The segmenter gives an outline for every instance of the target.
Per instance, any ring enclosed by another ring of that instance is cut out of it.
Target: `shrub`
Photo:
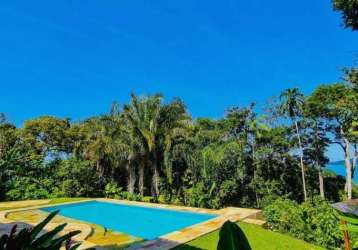
[[[164,194],[160,194],[158,197],[158,203],[164,204],[168,204],[171,203],[171,198],[169,194],[164,192],[162,193]]]
[[[327,201],[323,200],[319,197],[315,197],[312,201],[308,201],[301,204],[300,205],[293,201],[286,199],[279,199],[275,201],[270,205],[264,208],[264,213],[269,227],[273,230],[289,234],[293,236],[322,246],[331,249],[333,249],[341,246],[342,242],[342,237],[339,228],[339,222],[336,211],[331,207]]]
[[[170,202],[172,204],[181,206],[184,205],[184,204],[178,196],[173,196]]]
[[[141,196],[137,194],[132,193],[125,191],[124,191],[120,193],[118,198],[121,199],[132,201],[141,201]]]
[[[6,195],[9,200],[17,200],[38,199],[45,199],[49,197],[49,192],[45,189],[41,187],[38,183],[30,182],[32,181],[28,178],[22,178],[13,182],[12,187],[6,194]]]
[[[74,157],[65,160],[60,163],[58,171],[56,173],[57,177],[60,181],[60,191],[67,197],[92,197],[101,196],[103,188],[102,188],[100,183],[100,179],[97,174],[90,161],[84,161]]]
[[[235,181],[231,180],[225,180],[220,186],[219,190],[217,195],[219,199],[219,204],[215,206],[215,204],[213,207],[217,208],[227,204],[233,204],[233,202],[237,196],[238,195],[237,190],[237,184]]]
[[[109,198],[114,198],[119,197],[122,191],[122,188],[120,187],[118,187],[117,183],[111,182],[110,182],[106,184],[104,192],[106,197]]]
[[[154,198],[150,196],[144,196],[142,199],[143,202],[148,202],[149,203],[154,202]]]
[[[185,202],[186,205],[194,207],[209,207],[210,197],[209,192],[207,191],[205,186],[203,182],[198,182],[192,187],[184,190]]]

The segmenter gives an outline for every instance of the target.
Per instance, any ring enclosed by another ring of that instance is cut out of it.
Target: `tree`
[[[185,124],[188,119],[184,104],[179,100],[175,100],[168,104],[162,104],[162,96],[158,94],[153,96],[139,98],[134,94],[132,94],[131,104],[124,106],[124,113],[127,129],[132,141],[131,145],[141,149],[142,154],[139,172],[139,185],[140,193],[143,194],[144,184],[144,166],[149,165],[151,166],[152,174],[152,195],[157,198],[159,195],[159,182],[160,168],[163,163],[163,158],[165,151],[169,149],[174,135],[175,137],[180,128]]]
[[[348,199],[352,199],[352,174],[351,151],[351,147],[352,133],[350,133],[352,122],[357,115],[350,107],[353,93],[351,88],[347,85],[343,84],[334,84],[332,85],[322,85],[316,89],[308,99],[307,101],[310,105],[315,107],[315,112],[319,117],[325,121],[327,129],[333,137],[332,142],[339,145],[342,149],[344,154],[346,173],[346,190]]]
[[[329,139],[326,134],[324,126],[324,122],[317,119],[313,116],[313,117],[308,118],[306,126],[307,134],[305,138],[305,146],[304,153],[306,161],[311,163],[316,168],[318,172],[319,190],[321,198],[325,199],[324,183],[324,179],[322,170],[329,161],[329,160],[325,155],[327,148],[329,144]]]
[[[70,158],[62,161],[60,161],[55,173],[54,174],[55,179],[57,180],[58,190],[56,190],[56,196],[73,197],[91,197],[101,195],[101,185],[99,176],[96,170],[93,166],[90,161],[83,160],[75,157]]]
[[[356,67],[351,67],[353,68],[348,68],[344,69],[344,80],[350,85],[351,85],[354,91],[358,91],[358,68]]]
[[[24,140],[33,145],[37,151],[45,157],[51,157],[55,158],[62,155],[62,153],[67,154],[72,151],[72,146],[71,139],[68,135],[68,131],[70,127],[70,123],[68,119],[59,119],[55,117],[49,116],[43,116],[36,119],[25,121],[22,131]]]
[[[71,129],[71,133],[75,134],[76,142],[74,145],[74,156],[83,160],[90,160],[95,168],[103,184],[108,181],[113,181],[121,184],[123,174],[122,173],[125,168],[128,167],[128,158],[131,153],[131,149],[127,139],[123,124],[123,117],[112,110],[110,114],[100,116],[91,118],[84,121],[79,124],[73,125]],[[134,192],[134,189],[129,191]]]
[[[5,115],[5,114],[0,112],[0,124],[2,124],[6,123],[7,119]]]
[[[157,160],[156,141],[156,136],[158,132],[158,122],[162,96],[158,95],[148,97],[138,98],[136,95],[132,94],[131,104],[124,106],[124,113],[126,125],[131,142],[131,146],[134,148],[139,147],[143,149],[142,161],[139,167],[139,190],[142,195],[144,194],[144,169],[146,165],[151,164],[153,172],[153,192],[157,197],[159,193],[159,181]]]
[[[358,1],[356,0],[333,0],[333,7],[335,11],[340,11],[342,14],[343,21],[346,28],[350,28],[353,30],[357,30],[358,28]]]
[[[300,89],[294,88],[292,89],[288,89],[283,92],[280,96],[281,103],[280,110],[282,114],[290,118],[295,127],[299,150],[300,163],[301,169],[302,183],[304,195],[304,199],[307,200],[307,194],[305,176],[305,171],[303,161],[303,152],[301,139],[299,127],[297,119],[302,115],[302,109],[304,102],[304,98],[303,94],[298,91]]]
[[[13,124],[5,123],[0,125],[0,200],[5,198],[9,199],[40,198],[44,198],[44,195],[48,194],[48,188],[43,180],[46,178],[47,173],[44,167],[42,155],[39,155],[32,145],[23,140],[17,128]]]

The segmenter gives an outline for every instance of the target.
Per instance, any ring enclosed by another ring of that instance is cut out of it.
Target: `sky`
[[[35,1],[1,0],[0,8],[0,112],[4,112],[11,121],[19,126],[26,120],[42,115],[52,115],[71,118],[74,122],[90,116],[106,113],[113,101],[123,104],[128,102],[130,93],[145,94],[162,93],[168,101],[175,97],[183,99],[194,118],[206,116],[216,118],[222,117],[226,109],[232,106],[243,106],[255,101],[260,109],[267,99],[280,93],[285,88],[298,87],[307,95],[319,84],[341,81],[343,67],[353,65],[357,58],[358,33],[343,28],[339,13],[333,12],[330,0],[304,0],[298,1],[276,0],[257,0],[253,1],[233,0],[212,1],[196,0],[166,1],[134,0],[71,0],[56,1],[40,0]],[[329,155],[332,160],[340,159],[336,148],[330,148]]]

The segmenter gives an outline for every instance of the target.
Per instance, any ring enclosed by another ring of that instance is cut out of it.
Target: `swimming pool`
[[[71,218],[96,224],[112,230],[125,233],[148,240],[154,239],[174,231],[182,229],[189,226],[203,222],[216,217],[216,215],[199,213],[186,212],[159,208],[151,208],[142,206],[128,205],[115,203],[95,201],[90,201],[64,205],[41,208],[42,211],[51,212],[56,210],[60,210],[60,215]]]

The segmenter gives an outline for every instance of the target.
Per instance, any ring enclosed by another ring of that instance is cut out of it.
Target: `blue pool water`
[[[151,208],[139,206],[126,205],[113,203],[93,201],[42,208],[43,211],[51,212],[56,210],[60,210],[60,214],[67,217],[79,220],[90,222],[105,227],[114,231],[122,232],[145,239],[154,239],[162,235],[202,222],[216,217],[215,215],[185,212],[166,209]]]

